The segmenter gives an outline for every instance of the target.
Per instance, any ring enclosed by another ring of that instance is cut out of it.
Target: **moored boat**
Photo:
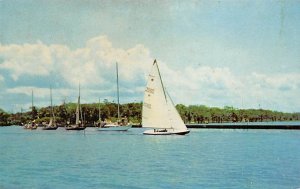
[[[41,129],[46,130],[55,130],[59,127],[56,125],[55,117],[53,109],[52,98],[52,89],[50,86],[50,102],[51,102],[50,106],[51,112],[50,110],[51,114],[51,117],[48,125],[46,125]]]
[[[116,63],[116,72],[117,90],[117,94],[118,108],[117,106],[118,113],[117,111],[118,115],[117,122],[115,123],[101,123],[101,118],[99,117],[100,128],[99,126],[98,130],[101,131],[126,131],[132,127],[132,124],[129,124],[126,117],[121,119],[120,118],[120,111],[119,94],[119,85],[118,68],[118,63]],[[100,105],[99,107],[99,113],[100,111]],[[100,112],[99,115],[100,117]]]
[[[28,123],[23,126],[24,129],[32,130],[36,130],[38,126],[35,122],[34,117],[33,106],[34,108],[33,103],[33,89],[32,92],[32,96],[31,94],[32,98],[32,104],[31,108],[32,112],[32,119],[34,120]]]
[[[85,123],[82,123],[83,118],[82,113],[81,107],[80,104],[80,85],[79,88],[79,93],[77,105],[76,110],[76,119],[75,124],[67,124],[65,128],[67,130],[84,130],[86,128],[84,124]]]

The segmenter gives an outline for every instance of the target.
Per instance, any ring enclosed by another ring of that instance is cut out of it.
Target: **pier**
[[[296,130],[300,130],[300,122],[240,122],[236,123],[221,123],[193,124],[186,124],[187,128],[212,129],[273,129]]]
[[[204,129],[270,129],[289,130],[300,130],[300,121],[295,121],[297,122],[246,122],[226,123],[206,123],[208,124],[202,123],[194,123],[186,124],[187,128]],[[132,128],[138,128],[143,127],[139,124],[133,124]]]

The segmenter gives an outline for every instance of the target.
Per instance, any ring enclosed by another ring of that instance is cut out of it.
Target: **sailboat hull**
[[[44,127],[41,129],[46,130],[55,130],[59,127]]]
[[[179,132],[176,133],[176,135],[185,135],[189,133],[190,131],[188,129],[187,131]]]
[[[35,126],[33,127],[24,127],[24,129],[32,130],[36,130],[38,128]]]
[[[73,126],[71,125],[64,128],[67,130],[83,130],[87,127],[75,125]]]
[[[37,129],[37,125],[36,124],[32,125],[31,123],[27,124],[26,124],[22,127],[25,129],[32,130],[36,130]]]
[[[142,134],[147,135],[185,135],[189,133],[191,131],[187,130],[183,131],[170,130],[164,129],[166,130],[160,129],[153,129],[151,130],[147,130]]]
[[[122,126],[116,125],[118,126],[114,125],[106,125],[106,126],[98,128],[99,131],[125,131],[129,130],[132,126],[133,125]]]

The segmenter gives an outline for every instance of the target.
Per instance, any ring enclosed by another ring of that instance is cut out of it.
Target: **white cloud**
[[[115,63],[119,62],[119,74],[121,94],[123,97],[120,102],[134,101],[138,100],[142,93],[140,89],[144,87],[144,76],[149,69],[153,60],[148,49],[142,45],[138,44],[128,49],[114,48],[106,36],[100,36],[88,40],[85,47],[71,50],[68,46],[58,44],[46,45],[41,42],[35,44],[13,45],[4,45],[0,44],[0,72],[6,73],[15,81],[14,85],[22,80],[22,86],[17,86],[13,88],[9,87],[5,90],[6,94],[15,95],[24,95],[28,96],[27,103],[31,94],[32,89],[34,92],[35,104],[48,104],[49,98],[49,84],[54,85],[53,94],[54,101],[61,103],[64,98],[69,102],[75,102],[78,94],[78,85],[80,81],[82,92],[82,102],[95,102],[99,97],[114,100],[116,91],[116,67]],[[46,88],[39,87],[44,84]],[[63,89],[57,89],[63,87]]]
[[[128,49],[115,48],[106,36],[100,36],[88,40],[85,47],[72,50],[68,46],[56,44],[54,45],[46,45],[41,42],[35,44],[13,45],[0,45],[0,73],[10,74],[11,78],[17,82],[23,78],[28,76],[37,77],[47,77],[51,83],[53,78],[59,78],[60,85],[53,88],[53,97],[56,103],[60,104],[65,97],[68,102],[75,102],[78,92],[77,86],[80,81],[82,88],[83,103],[92,102],[97,101],[98,97],[114,100],[116,80],[115,69],[115,63],[119,62],[119,74],[121,86],[120,86],[123,97],[120,101],[125,102],[137,100],[142,100],[145,85],[147,76],[153,61],[149,50],[143,44],[138,44]],[[202,104],[210,106],[220,106],[231,105],[236,107],[249,108],[258,108],[259,104],[264,108],[288,111],[299,111],[300,107],[300,102],[297,100],[300,93],[300,75],[297,73],[269,74],[256,72],[242,75],[234,72],[229,67],[201,66],[196,67],[188,64],[183,64],[180,70],[175,70],[171,64],[158,60],[163,80],[175,103],[194,104]],[[6,94],[1,93],[2,97],[8,94],[15,95],[20,94],[30,96],[33,89],[38,104],[45,105],[49,105],[49,88],[38,87],[29,82],[23,81],[23,86],[18,86],[6,89]],[[5,82],[4,77],[0,75],[0,81]],[[39,86],[44,83],[40,81]]]
[[[297,100],[300,93],[300,75],[296,73],[273,74],[251,73],[248,75],[238,75],[231,72],[228,68],[208,67],[207,66],[194,68],[189,66],[181,70],[176,71],[163,67],[162,71],[163,79],[165,80],[166,86],[174,99],[175,103],[194,104],[201,104],[221,107],[226,105],[243,108],[258,108],[259,106],[275,110],[292,111],[299,111],[300,107],[300,101]]]
[[[61,45],[52,45],[48,46],[39,41],[37,44],[11,45],[0,45],[0,56],[4,61],[0,65],[0,69],[7,70],[11,73],[11,76],[16,82],[20,76],[47,76],[52,72],[61,76],[68,83],[72,85],[78,85],[79,81],[84,85],[94,85],[103,83],[112,78],[111,76],[115,74],[115,63],[118,62],[120,66],[119,73],[123,80],[128,80],[128,81],[140,78],[140,73],[145,71],[145,67],[144,64],[153,61],[151,60],[149,50],[142,45],[136,45],[135,47],[125,50],[123,49],[113,48],[111,43],[105,35],[88,40],[86,47],[73,50],[70,50],[67,46]]]
[[[13,45],[8,45],[6,46],[0,45],[0,54],[4,61],[0,66],[0,69],[5,69],[11,71],[12,75],[11,75],[14,80],[18,79],[20,75],[39,75],[43,76],[49,74],[50,67],[52,63],[51,56],[49,48],[40,42],[36,44]]]

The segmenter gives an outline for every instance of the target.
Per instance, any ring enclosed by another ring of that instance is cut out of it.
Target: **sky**
[[[76,102],[79,82],[81,87],[81,99],[83,103],[94,103],[105,99],[116,102],[116,76],[115,63],[119,63],[120,103],[142,102],[147,79],[153,60],[157,59],[164,84],[175,104],[196,105],[204,105],[212,107],[232,106],[238,108],[260,108],[288,112],[300,112],[300,0],[272,1],[266,0],[260,1],[221,0],[217,1],[191,0],[187,1],[167,0],[140,1],[136,0],[74,0],[70,1],[52,0],[0,0],[0,108],[10,112],[18,112],[29,109],[31,105],[31,93],[33,89],[35,106],[41,107],[50,105],[50,86],[52,86],[54,104],[59,105],[65,102]]]

